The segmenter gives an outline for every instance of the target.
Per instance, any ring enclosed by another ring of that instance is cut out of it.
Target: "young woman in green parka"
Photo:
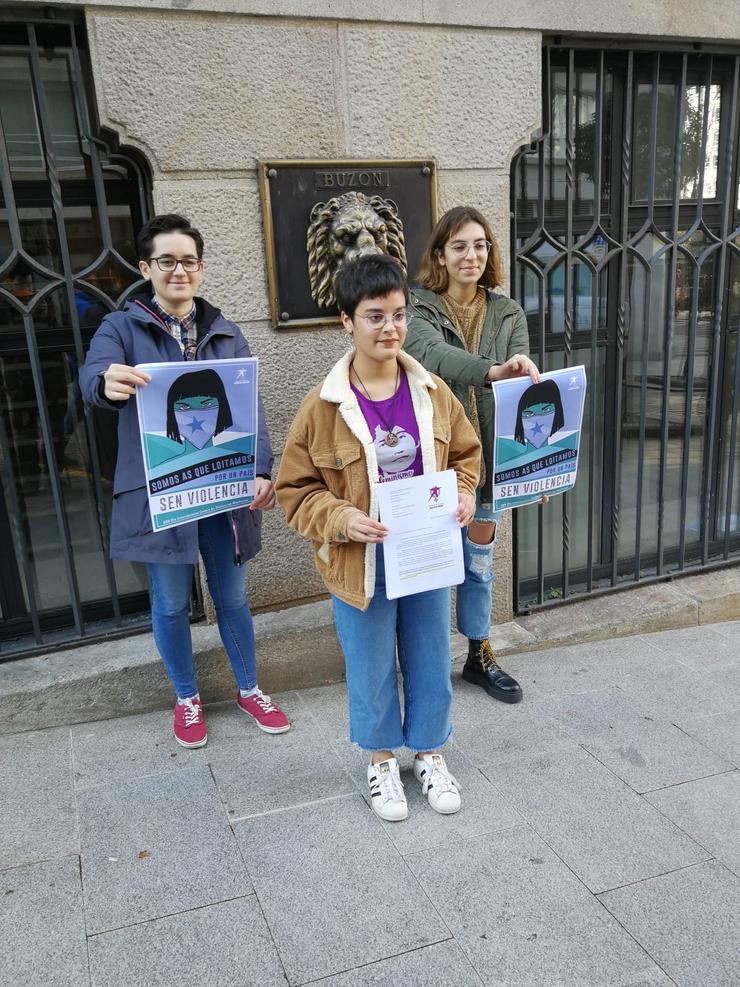
[[[457,628],[470,642],[462,677],[484,688],[493,698],[515,704],[523,699],[520,684],[498,665],[489,640],[491,615],[495,534],[500,514],[492,509],[492,475],[494,407],[491,381],[529,375],[534,383],[539,381],[538,369],[529,358],[529,338],[525,314],[517,303],[494,290],[504,282],[499,249],[490,226],[479,210],[465,206],[452,208],[437,223],[424,253],[419,278],[421,286],[411,290],[408,332],[404,348],[427,369],[443,378],[462,404],[482,443],[481,476],[475,518],[464,533],[465,580],[457,590]]]

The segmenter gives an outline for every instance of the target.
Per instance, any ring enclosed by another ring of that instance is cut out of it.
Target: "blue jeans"
[[[374,594],[367,611],[360,610],[332,596],[336,632],[345,657],[351,741],[368,751],[390,750],[404,745],[416,751],[428,751],[442,746],[451,734],[450,713],[452,699],[450,641],[450,590],[445,588],[391,600],[386,598],[382,545],[376,548],[376,580]],[[396,671],[396,651],[403,678],[404,712],[402,719]]]
[[[463,532],[463,548],[465,571],[465,581],[457,588],[457,626],[460,633],[469,639],[476,640],[484,640],[489,637],[491,621],[492,593],[494,576],[493,567],[493,555],[496,535],[490,544],[482,545],[470,541],[467,528]],[[475,520],[485,522],[499,522],[501,511],[494,511],[491,504],[482,504],[478,490]]]
[[[246,690],[256,687],[255,641],[251,614],[248,605],[245,586],[247,567],[234,565],[234,541],[227,514],[219,514],[198,521],[199,547],[205,566],[209,591],[214,602],[221,639],[231,662],[238,688]],[[197,692],[189,615],[189,609],[194,568],[192,564],[147,563],[147,567],[151,580],[152,620],[154,638],[169,677],[179,698],[193,697]]]

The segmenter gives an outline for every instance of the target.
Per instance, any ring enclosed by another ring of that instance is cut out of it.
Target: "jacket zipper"
[[[241,552],[241,547],[237,524],[233,511],[229,511],[229,517],[233,533],[235,550],[234,561],[235,566],[239,567],[243,564],[243,560]]]

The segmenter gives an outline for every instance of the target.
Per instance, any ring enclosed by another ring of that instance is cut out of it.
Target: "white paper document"
[[[382,483],[379,487],[380,521],[390,529],[383,543],[387,599],[391,599],[462,583],[464,579],[462,533],[455,516],[458,500],[457,480],[454,469]]]

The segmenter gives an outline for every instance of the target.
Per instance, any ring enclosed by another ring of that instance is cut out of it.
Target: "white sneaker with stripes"
[[[430,806],[440,814],[453,814],[460,810],[461,800],[456,780],[447,767],[444,757],[439,753],[433,754],[424,754],[422,758],[414,758],[414,775],[421,782],[423,794],[427,796]]]
[[[374,811],[379,817],[387,821],[401,821],[406,819],[408,815],[408,808],[398,764],[396,758],[390,758],[377,764],[369,764],[367,771],[368,783],[370,788],[371,804]]]

